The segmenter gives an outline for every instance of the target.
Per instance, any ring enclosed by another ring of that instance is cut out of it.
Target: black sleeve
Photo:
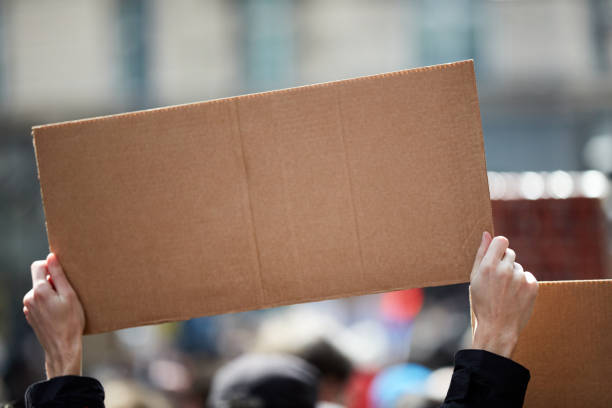
[[[509,408],[517,408],[522,407],[530,375],[529,371],[521,365],[507,358],[482,350],[460,350],[455,357],[455,366],[450,386],[445,401],[440,408],[478,408],[482,407]]]
[[[78,408],[104,408],[104,390],[100,382],[94,378],[78,376],[61,376],[45,381],[40,381],[29,386],[25,394],[26,408],[53,408],[57,407]]]

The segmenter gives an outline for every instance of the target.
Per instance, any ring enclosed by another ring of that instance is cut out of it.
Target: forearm
[[[472,345],[472,349],[478,349],[485,350],[490,352],[510,359],[518,340],[519,334],[518,330],[511,330],[507,328],[479,327],[477,326],[475,330]]]
[[[55,347],[51,350],[47,350],[45,353],[45,366],[48,380],[56,377],[69,375],[80,376],[82,373],[82,342],[81,338],[79,338],[66,345]]]

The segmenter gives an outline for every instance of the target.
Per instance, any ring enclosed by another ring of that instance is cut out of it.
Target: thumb
[[[477,252],[471,274],[471,281],[474,278],[483,259],[490,244],[492,240],[492,236],[489,232],[485,231],[482,236],[481,244]]]
[[[74,292],[74,291],[67,278],[64,272],[62,267],[59,262],[57,256],[52,252],[47,258],[47,267],[50,275],[52,279],[58,294],[63,295]]]

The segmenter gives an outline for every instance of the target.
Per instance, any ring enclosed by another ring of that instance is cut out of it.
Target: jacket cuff
[[[478,390],[486,389],[490,398],[494,400],[505,400],[509,406],[522,406],[530,377],[529,370],[513,360],[484,350],[470,349],[457,352],[455,358],[455,368],[446,401],[461,400],[470,400],[470,394]]]
[[[485,373],[487,377],[491,382],[495,382],[500,385],[505,384],[512,384],[521,385],[526,389],[528,383],[530,379],[530,374],[529,370],[520,364],[510,359],[485,350],[475,349],[468,349],[457,352],[455,358],[455,364],[463,367],[467,366],[475,368],[480,372]]]
[[[26,406],[34,408],[37,407],[68,407],[81,408],[86,407],[91,408],[104,407],[104,391],[103,387],[99,381],[90,377],[76,376],[71,375],[55,377],[49,380],[37,382],[29,386],[25,394]]]

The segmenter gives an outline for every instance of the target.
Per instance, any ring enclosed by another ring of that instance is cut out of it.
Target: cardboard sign
[[[219,100],[35,127],[33,133],[51,251],[56,252],[85,308],[88,334],[138,325],[414,287],[466,282],[483,230],[491,230],[492,222],[477,93],[472,60],[462,62]]]
[[[541,282],[533,315],[521,336],[512,358],[530,370],[531,378],[526,394],[525,408],[545,408],[552,407],[563,408],[586,407],[594,408],[611,406],[609,391],[612,377],[612,280],[577,281]]]

